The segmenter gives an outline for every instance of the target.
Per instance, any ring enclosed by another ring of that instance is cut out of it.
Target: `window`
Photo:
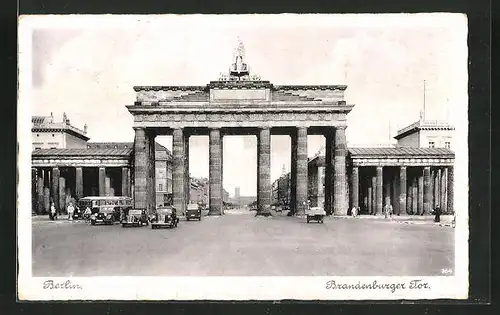
[[[50,147],[50,149],[56,149],[56,147]]]
[[[159,184],[159,188],[158,189],[159,191],[163,191],[163,185],[161,184]]]
[[[42,148],[40,147],[35,147],[35,150],[40,150]]]
[[[435,142],[433,141],[429,141],[429,148],[434,148],[435,146]]]
[[[54,133],[53,135],[52,133],[52,137],[55,137]]]
[[[446,148],[450,149],[451,145],[451,143],[449,142],[445,142],[445,148]]]
[[[39,134],[37,134],[37,137],[39,137]]]

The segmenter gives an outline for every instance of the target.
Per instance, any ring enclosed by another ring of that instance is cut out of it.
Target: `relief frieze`
[[[305,122],[309,121],[314,122],[320,122],[341,121],[345,120],[345,115],[341,114],[325,113],[308,113],[286,112],[280,112],[276,113],[268,112],[246,113],[248,112],[232,113],[214,113],[210,114],[204,113],[176,113],[172,114],[168,113],[153,113],[149,114],[143,113],[134,115],[134,122],[171,122],[182,123],[183,121],[192,123],[193,122],[230,122],[234,121],[247,122],[256,121],[254,122],[273,121],[285,121],[289,122],[298,121]]]

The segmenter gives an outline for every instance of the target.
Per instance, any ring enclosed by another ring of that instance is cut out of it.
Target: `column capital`
[[[336,130],[340,130],[345,131],[345,129],[348,127],[344,125],[340,125],[335,127]]]
[[[402,170],[406,170],[407,168],[407,166],[400,166],[401,171]]]

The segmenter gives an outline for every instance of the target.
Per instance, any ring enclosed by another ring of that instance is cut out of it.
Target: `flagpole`
[[[425,118],[426,104],[426,80],[424,80],[423,83],[424,83],[423,98],[423,119],[425,122]]]

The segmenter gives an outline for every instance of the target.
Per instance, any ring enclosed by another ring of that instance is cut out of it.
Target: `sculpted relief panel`
[[[242,100],[240,101],[249,100],[261,100],[263,101],[268,100],[268,94],[265,89],[212,89],[210,92],[210,100],[216,101],[235,100]]]
[[[345,114],[331,113],[316,113],[272,112],[257,112],[247,113],[244,112],[240,113],[215,113],[211,114],[201,113],[186,113],[164,114],[135,114],[135,122],[140,123],[146,122],[149,123],[170,123],[190,125],[194,123],[198,125],[209,125],[218,122],[243,122],[247,123],[252,122],[285,122],[293,125],[294,122],[311,122],[312,125],[323,122],[323,123],[342,122],[346,120]]]
[[[140,90],[136,92],[136,102],[158,102],[164,100],[170,100],[177,97],[187,96],[196,93],[196,91],[188,90]]]
[[[315,99],[319,99],[327,101],[343,101],[344,99],[344,91],[340,90],[336,90],[306,89],[300,89],[298,90],[283,90],[283,92],[289,93],[293,95],[313,98]]]

